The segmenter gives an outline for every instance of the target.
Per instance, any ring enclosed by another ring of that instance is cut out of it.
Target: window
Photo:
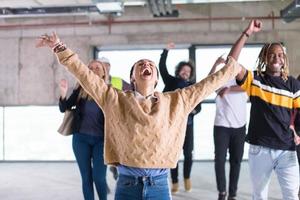
[[[100,50],[97,55],[99,59],[101,57],[105,57],[110,60],[111,68],[110,72],[111,76],[116,76],[121,78],[129,83],[130,81],[129,77],[131,68],[136,61],[146,58],[154,61],[158,68],[160,57],[161,52],[162,54],[162,49],[156,50]],[[175,67],[180,61],[184,60],[188,61],[189,55],[188,49],[171,49],[168,55],[167,64],[168,71],[172,75],[174,75]],[[164,84],[160,76],[156,91],[162,91],[164,87]]]
[[[62,120],[63,116],[59,111],[58,106],[20,106],[16,107],[4,107],[5,115],[5,124],[4,128],[5,140],[5,160],[74,160],[72,149],[72,137],[65,137],[56,132]]]
[[[196,67],[197,81],[199,81],[206,77],[211,69],[216,60],[219,56],[223,55],[224,58],[226,58],[231,49],[231,45],[212,45],[208,46],[196,46]],[[254,70],[256,65],[256,61],[258,57],[262,45],[246,45],[242,50],[238,62],[240,63],[245,67],[250,70]],[[209,100],[213,100],[216,96],[214,92],[206,99]]]

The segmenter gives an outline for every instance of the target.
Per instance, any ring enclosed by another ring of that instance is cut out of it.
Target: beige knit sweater
[[[155,103],[151,99],[139,100],[134,96],[134,92],[130,91],[126,92],[120,91],[108,85],[101,79],[88,69],[78,56],[69,49],[67,49],[57,54],[60,63],[66,66],[69,71],[76,77],[82,86],[92,97],[103,110],[105,117],[105,131],[104,156],[106,164],[121,164],[126,166],[144,168],[174,168],[179,158],[183,145],[188,116],[197,104],[210,94],[223,85],[229,80],[234,78],[239,71],[238,63],[231,58],[226,66],[214,74],[191,86],[171,92],[164,93],[156,92],[154,94],[158,99]]]

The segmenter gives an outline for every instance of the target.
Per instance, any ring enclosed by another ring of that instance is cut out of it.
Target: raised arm
[[[56,54],[60,63],[66,67],[76,78],[82,87],[98,104],[98,105],[102,107],[108,98],[107,97],[111,100],[114,98],[115,92],[111,87],[108,87],[104,80],[101,78],[102,76],[97,75],[90,70],[88,68],[78,57],[78,55],[73,52],[65,47],[60,41],[57,35],[54,32],[51,36],[45,35],[41,36],[38,40],[36,46],[41,47],[46,46],[51,48]],[[102,71],[104,78],[106,75],[104,67]]]
[[[164,84],[168,84],[174,77],[170,75],[167,69],[166,62],[166,61],[168,54],[169,49],[173,48],[175,47],[174,43],[169,43],[165,49],[163,51],[160,58],[159,65],[159,70],[163,80]]]
[[[236,60],[238,60],[239,54],[240,56],[241,51],[245,44],[247,40],[252,34],[260,31],[262,26],[262,22],[258,20],[251,20],[251,21],[246,29],[242,33],[231,49],[231,50],[228,56],[233,58]],[[240,81],[241,80],[242,80],[246,72],[246,68],[242,68],[241,72],[236,76],[236,79]]]

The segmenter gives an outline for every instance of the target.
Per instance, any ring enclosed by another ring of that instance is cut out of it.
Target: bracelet
[[[64,51],[66,49],[66,45],[61,42],[59,42],[59,43],[55,45],[52,49],[54,53],[58,53]]]
[[[251,36],[245,31],[241,32],[245,35],[247,35],[245,36],[249,38]]]
[[[64,44],[61,42],[57,42],[57,44],[56,42],[52,48],[53,51],[57,46]]]

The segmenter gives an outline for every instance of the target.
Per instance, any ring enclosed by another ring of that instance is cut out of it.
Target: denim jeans
[[[171,198],[168,182],[168,178],[167,174],[151,177],[141,177],[129,176],[121,174],[120,174],[117,181],[117,185],[116,189],[115,200],[170,200]]]
[[[103,137],[97,137],[86,134],[78,133],[73,133],[73,149],[79,168],[82,180],[82,187],[84,198],[86,200],[94,200],[94,194],[93,183],[95,183],[96,189],[100,200],[107,200],[107,191],[106,174],[106,170],[107,166],[104,164],[103,151]]]
[[[296,151],[278,150],[255,145],[250,145],[249,150],[249,164],[250,174],[252,185],[253,191],[252,200],[268,200],[268,188],[270,181],[270,177],[273,169],[277,175],[278,180],[282,191],[283,200],[298,200],[299,180],[299,166],[297,160]]]

